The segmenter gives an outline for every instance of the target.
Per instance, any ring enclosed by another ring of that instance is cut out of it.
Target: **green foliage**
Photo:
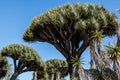
[[[15,60],[19,60],[20,62],[24,62],[25,65],[26,63],[26,67],[30,67],[28,66],[32,63],[33,64],[32,67],[34,67],[30,69],[35,69],[35,67],[43,67],[44,64],[41,58],[38,54],[37,51],[36,51],[32,48],[28,46],[26,46],[22,44],[12,44],[10,45],[9,45],[3,48],[1,52],[2,56],[10,57],[14,59]]]
[[[45,66],[45,70],[43,71],[37,71],[37,79],[44,80],[49,80],[47,79],[51,76],[50,75],[54,74],[54,78],[58,75],[60,75],[60,77],[65,77],[68,73],[68,65],[66,61],[57,59],[50,59],[52,60],[48,60],[44,63],[47,64]]]
[[[78,80],[80,79],[74,77],[69,80]]]
[[[115,59],[120,58],[120,47],[116,45],[112,46],[113,45],[109,45],[108,47],[107,45],[107,50],[109,55],[112,60],[117,60]]]
[[[79,59],[76,55],[76,57],[72,57],[72,61],[73,65],[78,67],[82,66],[83,63],[84,65],[84,60],[83,59]]]
[[[105,35],[111,35],[117,33],[115,32],[117,25],[118,27],[118,20],[116,16],[111,12],[106,10],[103,6],[97,4],[91,5],[93,4],[82,4],[79,3],[75,4],[67,4],[63,6],[58,7],[47,11],[46,13],[42,14],[41,15],[34,18],[30,26],[27,30],[25,34],[24,35],[24,39],[27,40],[31,41],[36,40],[35,38],[39,36],[36,36],[35,32],[38,31],[43,32],[40,30],[43,30],[47,32],[47,30],[43,28],[51,27],[52,28],[54,27],[63,28],[63,29],[68,25],[73,23],[72,28],[75,29],[73,28],[80,30],[80,31],[87,30],[87,31],[99,29],[97,30],[103,30]],[[39,37],[41,37],[40,35]]]
[[[2,57],[0,53],[0,78],[1,78],[5,77],[7,72],[9,68],[9,65],[6,57]]]
[[[42,80],[48,80],[49,77],[48,76],[46,66],[45,64],[44,69],[45,70],[40,71],[42,70],[38,70],[36,71],[37,73],[37,79]]]
[[[91,37],[92,35],[92,38],[96,41],[98,41],[102,39],[103,37],[104,39],[103,31],[101,31],[95,30],[97,31],[93,31]]]
[[[57,59],[52,59],[47,61],[46,60],[46,65],[47,69],[46,69],[48,74],[61,74],[59,75],[66,76],[68,73],[68,65],[66,61]]]
[[[82,17],[84,18],[80,18],[80,19],[76,24],[75,28],[81,30],[85,30],[83,29],[91,31],[99,30],[103,30],[104,34],[107,35],[111,35],[115,33],[115,29],[117,26],[118,21],[117,20],[116,16],[111,12],[107,11],[103,6],[97,5],[84,4],[83,6],[82,6],[84,11],[80,13],[84,15],[85,14],[86,14],[86,18]],[[89,13],[91,14],[88,14]],[[108,31],[109,30],[111,31]]]
[[[67,4],[53,9],[49,10],[45,13],[41,14],[41,15],[34,18],[31,24],[24,34],[24,35],[23,39],[27,41],[34,41],[47,42],[53,45],[63,54],[67,61],[69,61],[69,64],[72,64],[71,58],[73,57],[73,58],[75,65],[78,65],[80,63],[79,59],[84,51],[88,46],[91,39],[92,36],[93,38],[97,40],[102,38],[105,36],[110,36],[116,34],[116,30],[118,26],[118,20],[114,13],[111,12],[106,10],[103,6],[97,4],[91,5],[93,4],[82,4],[78,3],[76,4]],[[55,73],[58,66],[59,65],[62,65],[60,64],[55,62],[54,65],[56,66],[54,67],[51,62],[54,62],[54,60],[50,62],[47,62],[47,68],[48,66],[51,68],[47,69],[50,73]],[[71,73],[72,74],[73,69],[70,69]],[[81,44],[81,46],[78,45]],[[93,35],[96,34],[98,35]],[[70,76],[72,77],[71,74]],[[55,65],[56,63],[57,65]],[[72,66],[74,65],[70,65]]]

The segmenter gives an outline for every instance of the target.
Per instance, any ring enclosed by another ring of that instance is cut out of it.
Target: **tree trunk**
[[[117,58],[116,62],[115,63],[115,72],[117,75],[119,80],[120,78],[120,58]],[[120,25],[118,23],[117,36],[117,46],[119,46],[120,48]]]
[[[15,72],[10,79],[11,80],[16,80],[19,74],[19,72]]]
[[[105,52],[102,46],[102,44],[101,40],[98,40],[97,42],[98,52],[102,60],[106,65],[105,64],[105,68],[110,68],[110,59],[106,53]]]
[[[120,78],[120,58],[117,58],[114,62],[114,66],[115,72],[119,80]]]
[[[91,58],[90,65],[90,69],[95,69],[95,68],[94,65],[95,67],[93,60]]]
[[[1,77],[0,80],[3,80]]]
[[[49,80],[54,80],[54,74],[52,74],[49,76]]]
[[[34,72],[33,80],[37,80],[37,72]]]
[[[88,77],[88,76],[86,72],[83,68],[82,65],[79,65],[78,68],[78,72],[80,79],[81,80],[89,80]]]
[[[64,77],[61,77],[60,80],[64,80]]]
[[[77,78],[79,79],[79,76],[76,71],[77,71],[75,66],[73,65],[72,60],[71,58],[71,60],[67,60],[68,64],[69,72],[70,75],[70,79]]]
[[[105,64],[100,58],[96,52],[95,41],[93,39],[90,43],[90,47],[91,57],[92,55],[94,62],[95,60],[95,65],[97,66],[101,66],[99,67],[105,68],[106,67]]]
[[[69,60],[68,63],[69,67],[70,79],[73,80],[71,79],[76,78],[78,80],[88,80],[88,79],[87,75],[82,67],[83,66],[80,66],[78,67],[71,63],[70,62]]]
[[[56,78],[55,80],[60,80],[60,74],[58,74],[57,73]]]
[[[81,79],[81,78],[78,71],[79,69],[75,66],[73,69],[73,75],[74,77],[72,78],[75,78],[79,80]]]

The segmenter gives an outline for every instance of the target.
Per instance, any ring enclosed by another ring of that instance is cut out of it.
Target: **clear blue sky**
[[[33,18],[34,17],[40,15],[42,13],[46,12],[48,10],[67,3],[78,3],[76,2],[83,3],[88,3],[101,4],[105,6],[108,10],[114,12],[120,19],[120,16],[116,10],[118,8],[120,8],[120,0],[0,0],[0,50],[4,47],[10,44],[15,43],[20,43],[25,44],[31,46],[38,51],[38,52],[44,61],[50,59],[56,58],[60,59],[64,59],[64,58],[53,46],[46,43],[42,43],[38,42],[34,43],[27,43],[22,40],[23,34],[26,29],[30,24]],[[31,80],[32,78],[32,74],[27,72],[19,76],[19,79],[22,80]],[[85,54],[83,55],[84,59],[87,63],[85,66],[87,68],[88,68],[87,64],[90,62],[87,62],[89,58],[89,55],[86,53],[89,53],[89,51],[85,51]],[[113,42],[111,43],[115,43],[114,41],[115,39],[110,40],[108,39],[107,39],[103,42],[106,43],[106,40],[109,41]]]

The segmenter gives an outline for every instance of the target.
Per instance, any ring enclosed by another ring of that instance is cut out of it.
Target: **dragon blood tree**
[[[105,35],[114,34],[116,33],[116,28],[118,25],[116,24],[118,24],[116,16],[111,12],[107,11],[103,6],[98,5],[86,4],[82,4],[79,3],[75,4],[68,4],[58,7],[54,9],[49,10],[45,13],[41,14],[41,15],[34,18],[31,24],[27,29],[24,34],[24,35],[23,39],[26,41],[32,41],[47,42],[53,45],[66,59],[68,63],[70,78],[74,78],[75,77],[80,79],[79,74],[84,72],[85,76],[86,74],[84,71],[78,72],[78,67],[73,65],[76,63],[74,58],[76,58],[80,59],[80,58],[82,54],[86,49],[91,41],[92,37],[91,38],[91,33],[97,29],[98,30],[103,30]],[[88,80],[88,78],[84,76],[84,80]],[[79,68],[82,67],[81,65]]]
[[[14,63],[14,72],[10,80],[16,80],[17,77],[24,72],[31,71],[33,71],[42,70],[40,71],[44,70],[44,63],[41,58],[38,54],[37,51],[36,51],[32,48],[28,46],[21,44],[13,44],[9,45],[3,48],[1,52],[2,57],[3,56],[12,58]]]

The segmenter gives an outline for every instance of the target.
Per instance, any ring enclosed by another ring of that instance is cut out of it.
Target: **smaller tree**
[[[8,62],[6,58],[1,56],[1,53],[0,55],[0,79],[4,78],[5,77],[7,72],[9,68]]]
[[[38,54],[37,51],[36,51],[32,48],[28,46],[26,46],[22,44],[13,44],[9,45],[3,48],[1,52],[2,56],[11,57],[13,59],[14,63],[14,72],[10,80],[15,80],[21,73],[29,71],[33,71],[42,70],[40,71],[44,70],[44,63],[41,58]]]
[[[49,76],[49,80],[63,80],[64,78],[68,73],[68,65],[66,61],[62,60],[55,59],[51,59],[51,60],[46,61],[46,65],[47,69],[46,69]]]

